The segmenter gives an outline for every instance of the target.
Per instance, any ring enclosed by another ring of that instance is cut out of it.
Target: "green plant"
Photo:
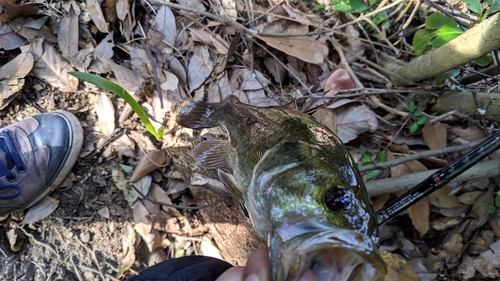
[[[484,1],[474,0],[463,0],[469,10],[478,16],[478,21],[482,21],[484,20],[490,15],[496,12],[500,11],[500,0],[488,0]]]
[[[373,155],[369,152],[367,152],[365,146],[360,144],[359,151],[362,157],[358,163],[357,162],[358,167],[361,167],[368,166],[372,165],[376,163],[382,163],[387,161],[387,155],[385,151],[381,151],[377,156],[375,160],[375,163],[371,160]],[[378,169],[374,170],[371,170],[360,173],[364,176],[367,175],[367,179],[369,180],[374,178],[378,176],[382,171]]]
[[[458,25],[453,18],[452,18],[440,13],[434,13],[425,18],[425,28],[418,30],[415,34],[412,42],[414,50],[417,55],[421,55],[430,50],[438,47],[443,45],[457,37],[463,33],[463,31]]]
[[[427,121],[427,116],[423,115],[422,111],[418,110],[416,107],[415,103],[411,100],[408,104],[408,108],[410,113],[414,119],[417,119],[410,125],[409,129],[409,133],[414,133],[416,132],[424,126]],[[436,113],[433,113],[432,116],[436,116]]]
[[[378,1],[376,0],[369,0],[368,3],[368,7],[363,1],[357,0],[332,0],[331,3],[332,7],[336,10],[346,13],[361,13],[365,11],[370,7]]]
[[[494,198],[494,201],[492,205],[490,204],[481,204],[481,208],[484,210],[485,210],[490,214],[496,213],[500,208],[500,195],[497,193]],[[500,217],[500,214],[498,214],[499,215]]]
[[[90,83],[95,85],[105,90],[109,91],[118,96],[124,99],[126,103],[128,103],[139,117],[143,123],[146,129],[158,140],[162,138],[164,134],[164,128],[162,127],[156,130],[149,119],[148,115],[146,113],[139,103],[127,92],[120,86],[107,79],[93,74],[74,71],[68,73],[79,79]]]

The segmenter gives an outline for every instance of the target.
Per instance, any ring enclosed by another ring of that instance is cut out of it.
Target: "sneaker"
[[[79,156],[83,141],[83,130],[78,120],[73,114],[63,111],[57,111],[29,117],[15,124],[0,129],[0,217],[14,211],[29,208],[59,186],[69,173],[77,160]]]

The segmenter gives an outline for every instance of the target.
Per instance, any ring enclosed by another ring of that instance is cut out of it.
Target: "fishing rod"
[[[500,131],[484,141],[475,148],[468,152],[446,167],[434,173],[407,192],[394,200],[377,212],[377,217],[378,225],[382,225],[423,198],[445,185],[453,179],[467,170],[496,150],[500,148]]]

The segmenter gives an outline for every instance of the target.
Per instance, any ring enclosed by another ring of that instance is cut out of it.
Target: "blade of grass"
[[[116,95],[124,99],[126,103],[128,103],[139,117],[148,131],[159,140],[163,137],[164,132],[164,128],[162,126],[156,131],[150,120],[148,116],[144,110],[136,100],[126,91],[120,86],[107,79],[93,74],[74,71],[68,73],[79,79],[90,83],[95,85]]]

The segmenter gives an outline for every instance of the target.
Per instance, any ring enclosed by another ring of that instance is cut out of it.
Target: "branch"
[[[415,82],[430,78],[454,68],[458,67],[497,49],[500,47],[500,21],[499,23],[500,12],[490,18],[476,25],[453,40],[442,46],[414,59],[405,65],[389,64],[385,66],[390,72],[397,73],[408,80]],[[393,83],[397,85],[405,85],[409,82],[397,76],[391,76],[390,78]]]
[[[409,190],[438,170],[439,169],[415,173],[393,178],[389,178],[367,182],[366,185],[368,192],[371,197],[383,194],[396,192],[405,190]],[[481,162],[451,181],[452,182],[469,181],[482,178],[487,178],[500,175],[500,159],[489,161]]]

